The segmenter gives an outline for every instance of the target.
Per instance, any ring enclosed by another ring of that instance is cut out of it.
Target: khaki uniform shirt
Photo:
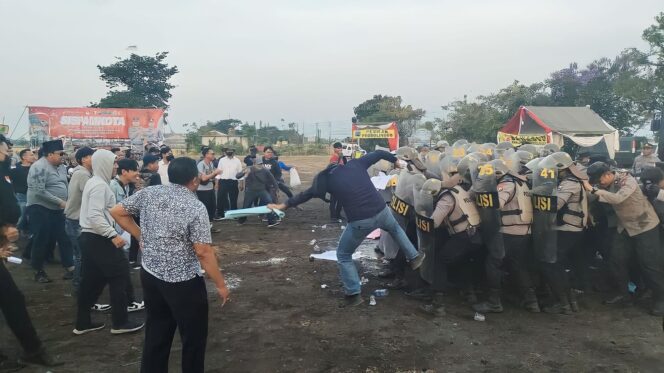
[[[560,183],[557,189],[557,210],[560,211],[566,205],[568,210],[578,213],[583,213],[581,202],[582,185],[577,181],[568,179],[564,179]],[[569,214],[563,214],[563,224],[556,227],[556,230],[563,231],[569,231],[576,232],[583,231],[586,217],[582,218],[581,217]]]
[[[518,198],[516,195],[516,186],[514,181],[503,181],[497,185],[501,211],[511,211],[520,210]],[[530,230],[531,224],[522,222],[520,215],[509,215],[502,217],[502,224],[500,230],[503,234],[518,235],[525,235],[530,234]]]
[[[654,153],[648,156],[642,155],[637,156],[634,161],[633,171],[635,175],[639,175],[644,167],[648,166],[655,167],[655,163],[661,161],[655,153]]]
[[[462,210],[457,206],[454,197],[449,193],[445,193],[437,203],[432,216],[435,228],[439,228],[441,224],[447,220],[449,222],[458,220],[464,215]],[[459,223],[454,227],[454,233],[458,233],[466,230],[469,224],[467,220]]]
[[[641,190],[635,178],[628,174],[621,173],[616,175],[615,185],[618,189],[615,193],[605,190],[599,190],[595,193],[599,198],[600,202],[611,204],[615,212],[618,219],[618,232],[621,233],[625,229],[630,237],[646,232],[655,228],[660,222],[654,209]]]

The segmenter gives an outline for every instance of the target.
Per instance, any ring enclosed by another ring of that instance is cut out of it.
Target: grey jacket
[[[56,167],[50,164],[45,157],[42,157],[31,166],[28,175],[27,206],[34,205],[39,205],[52,210],[61,210],[60,204],[67,201],[68,197],[68,188],[66,168],[62,165]]]
[[[92,173],[84,167],[79,165],[75,168],[69,183],[68,194],[69,194],[64,213],[68,219],[79,220],[82,195],[85,185],[92,176]]]
[[[92,166],[94,175],[86,184],[83,192],[79,223],[83,232],[93,233],[105,237],[110,238],[117,235],[115,228],[115,222],[109,211],[116,203],[114,194],[109,185],[113,171],[114,163],[116,156],[111,152],[103,149],[95,152],[92,157]]]

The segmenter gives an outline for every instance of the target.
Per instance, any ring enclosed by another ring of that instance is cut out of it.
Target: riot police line
[[[389,262],[389,270],[380,276],[393,279],[386,286],[406,290],[406,294],[423,301],[422,310],[433,315],[444,315],[445,294],[460,292],[476,312],[502,312],[506,293],[527,311],[569,315],[580,311],[578,297],[592,289],[602,291],[606,305],[646,304],[653,315],[664,316],[664,264],[660,236],[663,231],[658,214],[664,207],[664,191],[659,191],[659,184],[664,185],[664,174],[658,169],[643,170],[641,185],[628,171],[617,169],[605,162],[576,161],[552,143],[541,147],[525,145],[515,148],[510,142],[477,144],[459,140],[450,145],[442,140],[423,157],[412,147],[401,147],[395,152],[405,168],[389,170],[389,164],[376,164],[376,168],[393,176],[381,193],[396,219],[418,250],[427,255],[418,271],[410,271],[398,247],[388,234],[381,235],[378,248]]]

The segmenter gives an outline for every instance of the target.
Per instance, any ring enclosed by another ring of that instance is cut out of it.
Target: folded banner
[[[286,214],[284,212],[276,209],[272,210],[266,206],[257,207],[244,209],[226,211],[224,215],[224,220],[234,220],[245,217],[267,214],[274,212],[279,218],[283,218]]]

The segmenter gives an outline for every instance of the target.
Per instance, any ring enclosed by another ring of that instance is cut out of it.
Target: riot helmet
[[[520,174],[522,175],[526,173],[528,169],[526,168],[526,164],[533,160],[533,154],[527,151],[522,150],[518,150],[510,156],[510,171],[516,175]]]
[[[520,151],[524,151],[528,152],[532,154],[533,158],[539,157],[539,152],[538,148],[534,145],[530,144],[524,144],[518,147],[519,152]]]
[[[558,152],[560,152],[560,147],[556,144],[550,143],[543,146],[540,152],[540,156],[545,157],[551,154]]]

